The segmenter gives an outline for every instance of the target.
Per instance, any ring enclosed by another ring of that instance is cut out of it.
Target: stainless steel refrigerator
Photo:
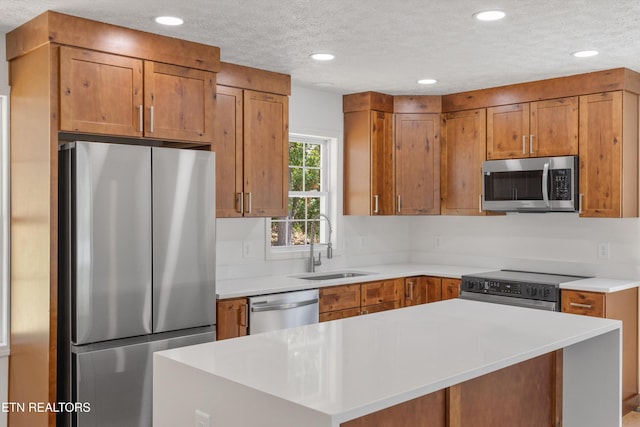
[[[215,340],[215,174],[214,153],[206,151],[88,142],[72,142],[59,149],[59,254],[58,401],[89,403],[90,410],[59,414],[58,425],[86,427],[150,427],[152,414],[152,352]]]

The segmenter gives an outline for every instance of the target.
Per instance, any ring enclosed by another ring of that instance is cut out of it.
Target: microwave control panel
[[[554,169],[550,171],[551,179],[551,185],[550,200],[571,200],[572,193],[571,170],[569,169]]]

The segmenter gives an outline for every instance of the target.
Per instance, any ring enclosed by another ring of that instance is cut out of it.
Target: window
[[[289,250],[297,248],[303,248],[309,244],[309,238],[312,238],[314,243],[329,243],[331,228],[328,221],[330,208],[328,169],[328,144],[329,138],[313,137],[291,134],[289,144],[289,186],[288,217],[271,218],[271,248],[285,248]]]

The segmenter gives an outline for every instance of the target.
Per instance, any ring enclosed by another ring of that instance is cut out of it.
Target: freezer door
[[[153,147],[152,152],[153,222],[153,333],[215,324],[215,172],[214,153],[206,151],[163,148]]]
[[[141,335],[151,332],[151,153],[148,147],[113,144],[77,142],[71,157],[75,157],[71,175],[70,191],[74,193],[69,210],[72,214],[70,230],[73,246],[72,253],[66,255],[70,260],[70,288],[68,296],[71,306],[72,340],[76,345]]]
[[[73,402],[89,403],[90,411],[82,411],[71,414],[76,419],[70,424],[80,427],[152,427],[152,358],[153,352],[189,345],[215,341],[215,332],[208,332],[168,339],[113,347],[92,351],[74,353],[72,357],[74,368],[73,382],[74,386]]]

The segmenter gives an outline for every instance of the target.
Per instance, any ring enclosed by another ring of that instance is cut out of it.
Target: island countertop
[[[162,388],[163,381],[156,383],[156,374],[172,372],[177,376],[163,377],[170,384],[189,380],[190,369],[208,378],[208,387],[216,381],[226,384],[222,397],[210,397],[210,401],[199,402],[200,398],[194,394],[188,405],[206,405],[242,390],[264,396],[266,400],[252,403],[259,406],[285,401],[294,420],[299,409],[310,410],[322,420],[315,424],[305,415],[305,425],[335,425],[524,361],[620,329],[619,321],[455,299],[446,301],[255,335],[159,352],[154,355],[154,406],[167,404],[159,393],[156,398],[156,386]],[[252,415],[239,408],[238,420],[249,422]],[[184,419],[176,418],[165,425],[179,425]],[[228,425],[215,423],[219,413],[212,413],[212,425]],[[614,408],[620,400],[614,397]],[[177,411],[177,404],[173,404],[172,411]]]

